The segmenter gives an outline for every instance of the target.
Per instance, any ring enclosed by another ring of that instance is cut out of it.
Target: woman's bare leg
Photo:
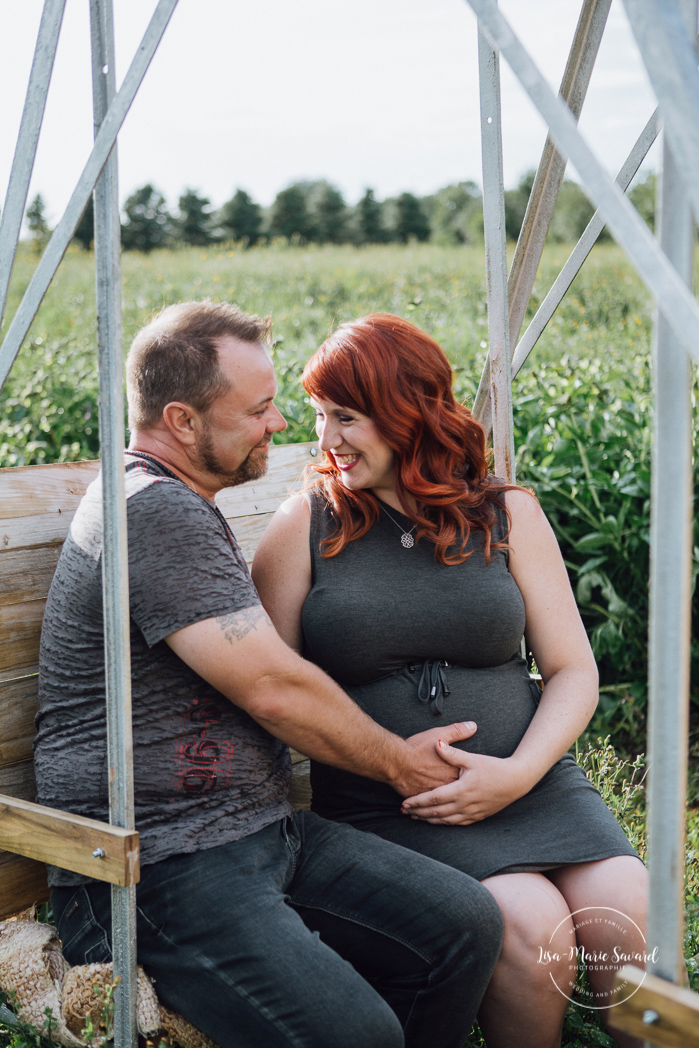
[[[616,971],[626,963],[625,956],[649,953],[652,946],[645,942],[647,902],[647,871],[639,860],[631,856],[619,856],[609,859],[557,868],[546,874],[562,895],[574,917],[577,942],[592,959],[587,965],[590,984],[604,1021],[614,1016],[607,1010]],[[640,1048],[642,1041],[611,1028],[610,1032],[621,1048]],[[638,967],[646,967],[642,960],[634,959],[628,962]]]
[[[505,928],[502,952],[479,1011],[479,1024],[489,1048],[559,1048],[563,1021],[568,1001],[554,983],[554,979],[563,990],[572,987],[576,973],[576,959],[569,960],[571,938],[574,934],[570,913],[564,898],[548,878],[539,873],[514,873],[492,876],[482,882],[496,898],[503,914]]]

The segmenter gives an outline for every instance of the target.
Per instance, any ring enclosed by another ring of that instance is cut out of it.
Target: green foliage
[[[613,730],[616,743],[632,750],[644,745],[646,697],[649,547],[650,463],[650,370],[645,357],[622,363],[612,357],[575,359],[565,356],[560,364],[542,364],[524,377],[517,394],[516,431],[519,481],[531,484],[544,507],[556,533],[600,671],[601,695],[592,730],[606,734]],[[699,645],[695,639],[692,650],[693,698],[699,715]],[[699,549],[695,550],[694,572],[699,572]],[[699,529],[694,544],[699,547]]]
[[[577,183],[565,179],[561,186],[554,210],[548,235],[550,242],[557,243],[575,243],[581,236],[594,213],[595,209]]]
[[[615,743],[633,753],[644,747],[645,722],[650,440],[650,306],[647,294],[615,245],[596,247],[513,386],[519,480],[533,486],[556,531],[601,670],[602,694],[592,732],[613,735]],[[414,321],[438,340],[454,364],[457,392],[468,404],[473,400],[488,341],[482,247],[435,245],[295,248],[280,242],[243,251],[219,246],[123,255],[124,345],[164,303],[208,296],[236,302],[245,310],[274,316],[274,356],[279,382],[278,404],[289,423],[278,443],[311,438],[314,419],[298,382],[305,362],[335,325],[371,311],[393,311]],[[94,277],[90,258],[71,246],[0,397],[0,466],[71,460],[98,455]],[[568,251],[548,245],[529,311],[533,313]],[[30,248],[21,244],[8,310],[8,322],[35,265]],[[693,723],[699,723],[699,646],[693,641]],[[696,612],[692,634],[699,636]]]
[[[523,380],[527,391],[517,402],[518,475],[521,482],[531,484],[546,510],[557,535],[600,670],[602,693],[595,730],[624,730],[627,743],[642,738],[647,655],[650,447],[647,407],[649,401],[647,366],[641,376],[604,360],[575,360],[564,357],[562,363],[542,365]]]
[[[313,239],[320,243],[341,243],[348,239],[347,234],[348,210],[342,195],[337,188],[324,181],[318,181],[311,186],[308,195],[308,206],[312,221]]]
[[[89,251],[94,242],[94,208],[93,195],[91,195],[79,222],[74,235],[74,240],[81,244],[84,250]]]
[[[278,193],[273,204],[270,219],[270,233],[272,237],[284,236],[288,239],[295,238],[304,241],[312,240],[314,236],[314,224],[308,208],[308,199],[309,183],[295,183]]]
[[[224,235],[238,242],[244,242],[251,247],[259,240],[262,223],[262,212],[260,207],[243,189],[238,189],[232,199],[227,202],[223,207],[220,215],[219,222]]]
[[[412,238],[422,243],[430,238],[430,224],[419,200],[412,193],[404,192],[395,200],[396,218],[394,232],[395,238],[402,243],[408,243]]]
[[[367,244],[384,243],[389,239],[387,231],[384,226],[382,215],[383,210],[382,205],[375,197],[373,189],[367,188],[364,195],[357,204],[355,210],[355,218],[358,242]]]
[[[26,215],[27,224],[32,236],[37,251],[41,251],[49,237],[50,232],[45,215],[45,203],[41,194],[37,193],[27,208]]]
[[[210,243],[213,238],[211,228],[211,215],[212,209],[210,200],[191,189],[187,189],[179,199],[178,205],[179,211],[175,225],[178,239],[185,244],[202,246]]]
[[[644,178],[634,183],[628,192],[629,198],[641,216],[653,230],[655,225],[655,213],[657,181],[654,171],[646,174]]]
[[[433,241],[444,244],[469,244],[483,242],[483,222],[482,199],[479,187],[473,182],[469,181],[445,187],[432,196],[425,198],[422,202],[431,227]]]
[[[644,789],[647,771],[645,754],[639,754],[632,760],[619,755],[610,741],[610,735],[603,739],[598,738],[587,746],[583,752],[576,752],[576,758],[593,784],[600,793],[605,803],[622,826],[630,842],[643,860],[646,856],[645,815]]]
[[[528,170],[520,179],[517,186],[513,189],[504,191],[505,224],[507,240],[517,241],[520,233],[535,176],[535,170]]]
[[[150,184],[146,184],[127,198],[123,208],[126,220],[121,229],[121,238],[123,246],[126,250],[135,250],[148,253],[157,248],[165,246],[170,240],[172,229],[172,220],[167,208],[164,196]]]

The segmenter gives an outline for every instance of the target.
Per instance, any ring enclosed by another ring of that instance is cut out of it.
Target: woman
[[[308,492],[284,503],[258,546],[252,573],[265,606],[284,640],[328,671],[379,723],[405,737],[441,722],[474,721],[478,729],[467,741],[439,749],[455,781],[404,802],[389,787],[316,763],[312,766],[313,808],[459,868],[482,880],[499,902],[505,921],[504,949],[478,1016],[489,1048],[556,1048],[579,953],[584,949],[597,1006],[607,1007],[616,964],[593,962],[644,950],[645,869],[601,798],[566,751],[589,722],[597,701],[597,670],[552,530],[532,494],[487,475],[484,430],[453,397],[451,368],[438,343],[402,318],[378,313],[337,329],[308,363],[301,379],[316,409],[318,437],[326,460],[312,471]],[[546,685],[542,696],[519,653],[526,617],[526,640]],[[640,1043],[615,1035],[621,1046]]]

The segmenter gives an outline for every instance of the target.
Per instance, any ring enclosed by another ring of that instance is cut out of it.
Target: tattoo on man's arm
[[[240,611],[220,616],[216,619],[225,638],[230,643],[243,638],[252,630],[257,628],[259,622],[272,623],[262,605],[254,605]]]

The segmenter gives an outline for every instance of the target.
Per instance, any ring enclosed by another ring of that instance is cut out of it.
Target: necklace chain
[[[410,531],[406,531],[392,516],[381,502],[378,502],[381,508],[389,519],[396,525],[402,533],[400,541],[404,548],[412,548],[415,543],[412,533],[418,525],[414,524]]]

